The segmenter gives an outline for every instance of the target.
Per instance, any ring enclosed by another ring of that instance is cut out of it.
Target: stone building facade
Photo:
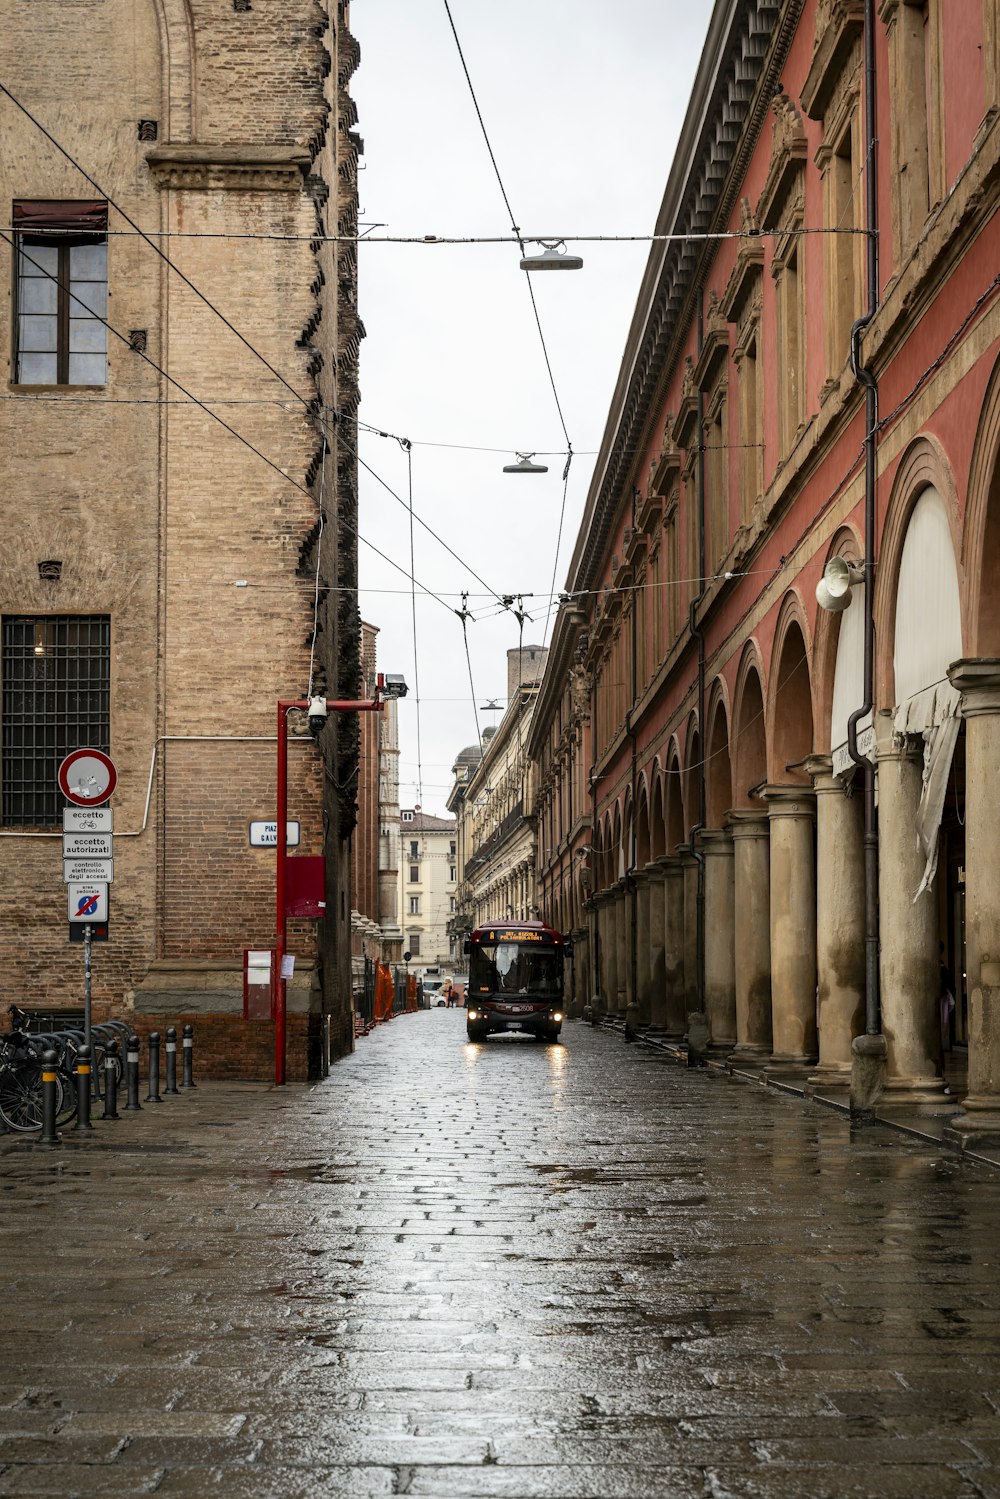
[[[460,866],[457,911],[451,926],[455,939],[491,920],[533,919],[535,904],[535,832],[532,804],[531,762],[526,752],[534,707],[548,652],[541,645],[528,645],[507,651],[507,708],[496,730],[484,736],[481,756],[473,763],[465,750],[456,760],[456,779],[447,803],[459,821]]]
[[[357,785],[357,823],[351,840],[352,900],[352,986],[355,997],[363,988],[366,962],[399,963],[402,950],[402,935],[397,916],[399,825],[398,784],[398,720],[396,700],[390,700],[380,713],[359,715],[360,752]],[[377,675],[377,627],[362,621],[362,693],[367,698],[374,697]]]
[[[411,954],[410,970],[419,974],[429,966],[438,967],[451,962],[451,948],[447,926],[456,909],[457,875],[457,826],[454,820],[425,813],[419,808],[403,808],[400,814],[399,918],[404,932],[404,950]]]
[[[319,236],[355,232],[358,141],[348,85],[359,56],[341,0],[278,0],[266,6],[197,0],[39,0],[31,6],[0,0],[0,70],[10,94],[0,108],[0,172],[9,313],[0,330],[6,380],[0,416],[5,481],[0,499],[0,613],[3,632],[0,940],[7,996],[33,1006],[76,1003],[82,990],[79,949],[68,946],[55,771],[63,754],[85,742],[109,752],[119,768],[108,944],[94,949],[95,1001],[142,1024],[187,1016],[225,1037],[242,1025],[242,950],[275,945],[274,849],[249,847],[248,822],[275,817],[277,700],[315,692],[353,699],[360,688],[354,419],[357,403],[356,249]],[[349,861],[359,736],[356,722],[331,723],[317,742],[294,714],[289,721],[289,816],[302,824],[301,852],[327,857],[326,919],[289,925],[289,948],[299,959],[290,989],[289,1076],[301,1078],[350,1045]],[[267,1073],[274,1030],[261,1021],[234,1046],[231,1070]]]
[[[1000,277],[1000,29],[992,0],[718,0],[660,212],[650,254],[575,550],[531,734],[539,781],[540,897],[545,918],[588,935],[586,1002],[605,1013],[680,1035],[691,1013],[705,1014],[715,1047],[762,1068],[811,1069],[815,1086],[845,1084],[861,1055],[882,1060],[880,1110],[958,1107],[943,1091],[942,1057],[968,1048],[968,1095],[952,1129],[962,1139],[1000,1129],[1000,1037],[994,1013],[1000,977],[1000,832],[995,788],[1000,754]],[[849,608],[820,607],[815,590],[834,557],[847,562]],[[865,839],[870,764],[878,803]],[[866,848],[874,916],[866,916]],[[864,714],[870,675],[875,718]]]

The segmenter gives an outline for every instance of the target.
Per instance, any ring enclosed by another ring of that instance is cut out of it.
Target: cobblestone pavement
[[[467,1047],[462,1013],[438,1010],[398,1019],[369,1038],[318,1087],[281,1089],[209,1084],[53,1150],[0,1138],[3,1366],[0,1375],[0,1495],[215,1496],[233,1499],[406,1495],[459,1499],[705,1496],[709,1499],[968,1499],[1000,1496],[999,1174],[878,1128],[853,1137],[841,1115],[716,1074],[688,1072],[648,1051],[574,1023],[558,1048],[509,1037]]]

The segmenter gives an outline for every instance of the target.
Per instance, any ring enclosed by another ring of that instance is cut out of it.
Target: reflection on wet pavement
[[[714,1074],[688,1072],[576,1023],[557,1048],[514,1037],[467,1045],[462,1012],[439,1010],[393,1021],[313,1089],[210,1085],[48,1153],[22,1140],[0,1139],[5,1310],[0,1398],[0,1494],[223,1496],[566,1496],[711,1496],[720,1499],[1000,1496],[997,1174],[880,1130],[853,1134],[842,1116]]]

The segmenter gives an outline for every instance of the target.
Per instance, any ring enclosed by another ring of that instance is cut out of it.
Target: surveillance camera
[[[314,737],[319,735],[327,721],[328,711],[325,696],[315,696],[310,699],[307,712],[310,731]]]

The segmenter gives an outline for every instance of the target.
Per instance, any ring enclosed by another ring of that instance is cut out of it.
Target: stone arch
[[[614,810],[612,829],[610,883],[615,884],[624,876],[626,865],[626,858],[624,845],[622,812],[620,805],[616,802]]]
[[[877,624],[876,645],[876,701],[878,707],[889,708],[896,704],[899,692],[895,667],[897,626],[899,622],[898,599],[900,576],[907,540],[914,514],[929,489],[940,498],[946,528],[951,538],[951,558],[938,557],[943,566],[949,561],[954,565],[959,600],[963,594],[958,498],[950,466],[941,445],[936,438],[923,434],[911,444],[898,465],[892,488],[882,540],[876,584],[875,615]],[[967,637],[963,621],[960,627],[963,640]],[[915,625],[920,628],[919,613]]]
[[[177,144],[197,141],[197,83],[195,61],[195,35],[190,0],[152,0],[160,35],[161,59],[161,137],[164,141]]]
[[[713,684],[707,718],[709,729],[706,744],[706,821],[709,828],[722,828],[727,813],[733,805],[733,790],[730,745],[729,715],[724,681],[720,678]]]
[[[965,616],[962,633],[971,656],[1000,656],[1000,361],[998,357],[987,387],[973,450],[961,555],[964,583]]]
[[[658,758],[653,763],[651,774],[652,790],[650,800],[650,857],[654,859],[664,856],[667,852],[663,773]]]
[[[615,877],[612,872],[615,867],[615,857],[612,846],[612,816],[610,812],[606,812],[601,828],[600,839],[597,850],[597,884],[598,890],[606,890]]]
[[[809,778],[801,762],[813,752],[814,744],[811,675],[806,622],[801,600],[797,592],[793,591],[786,595],[781,609],[772,654],[767,710],[770,780],[777,783],[797,782],[809,785]]]
[[[831,742],[831,728],[836,680],[854,665],[861,674],[858,678],[859,694],[855,706],[860,707],[863,701],[863,653],[860,665],[840,659],[841,645],[848,646],[848,634],[852,643],[857,632],[856,609],[863,618],[864,604],[864,586],[860,584],[851,590],[851,602],[848,610],[837,613],[822,608],[816,602],[813,654],[813,687],[815,710],[815,745],[818,753],[827,753],[836,746]],[[863,543],[855,528],[849,524],[838,529],[823,557],[823,566],[835,555],[860,564],[864,555]],[[847,615],[852,616],[848,625]]]
[[[684,767],[682,777],[685,841],[687,841],[692,827],[700,820],[700,786],[702,751],[697,713],[692,711],[687,721],[685,737]]]
[[[640,869],[650,861],[652,839],[650,821],[650,804],[645,772],[641,772],[638,784],[638,808],[635,835],[635,866]]]
[[[683,796],[683,785],[680,763],[679,748],[675,739],[671,741],[664,781],[664,809],[667,849],[670,854],[674,854],[678,845],[685,841],[685,826]]]
[[[754,804],[749,790],[766,780],[768,764],[763,661],[757,642],[752,639],[745,645],[739,669],[734,697],[733,724],[730,747],[733,776],[734,807],[747,808]]]

